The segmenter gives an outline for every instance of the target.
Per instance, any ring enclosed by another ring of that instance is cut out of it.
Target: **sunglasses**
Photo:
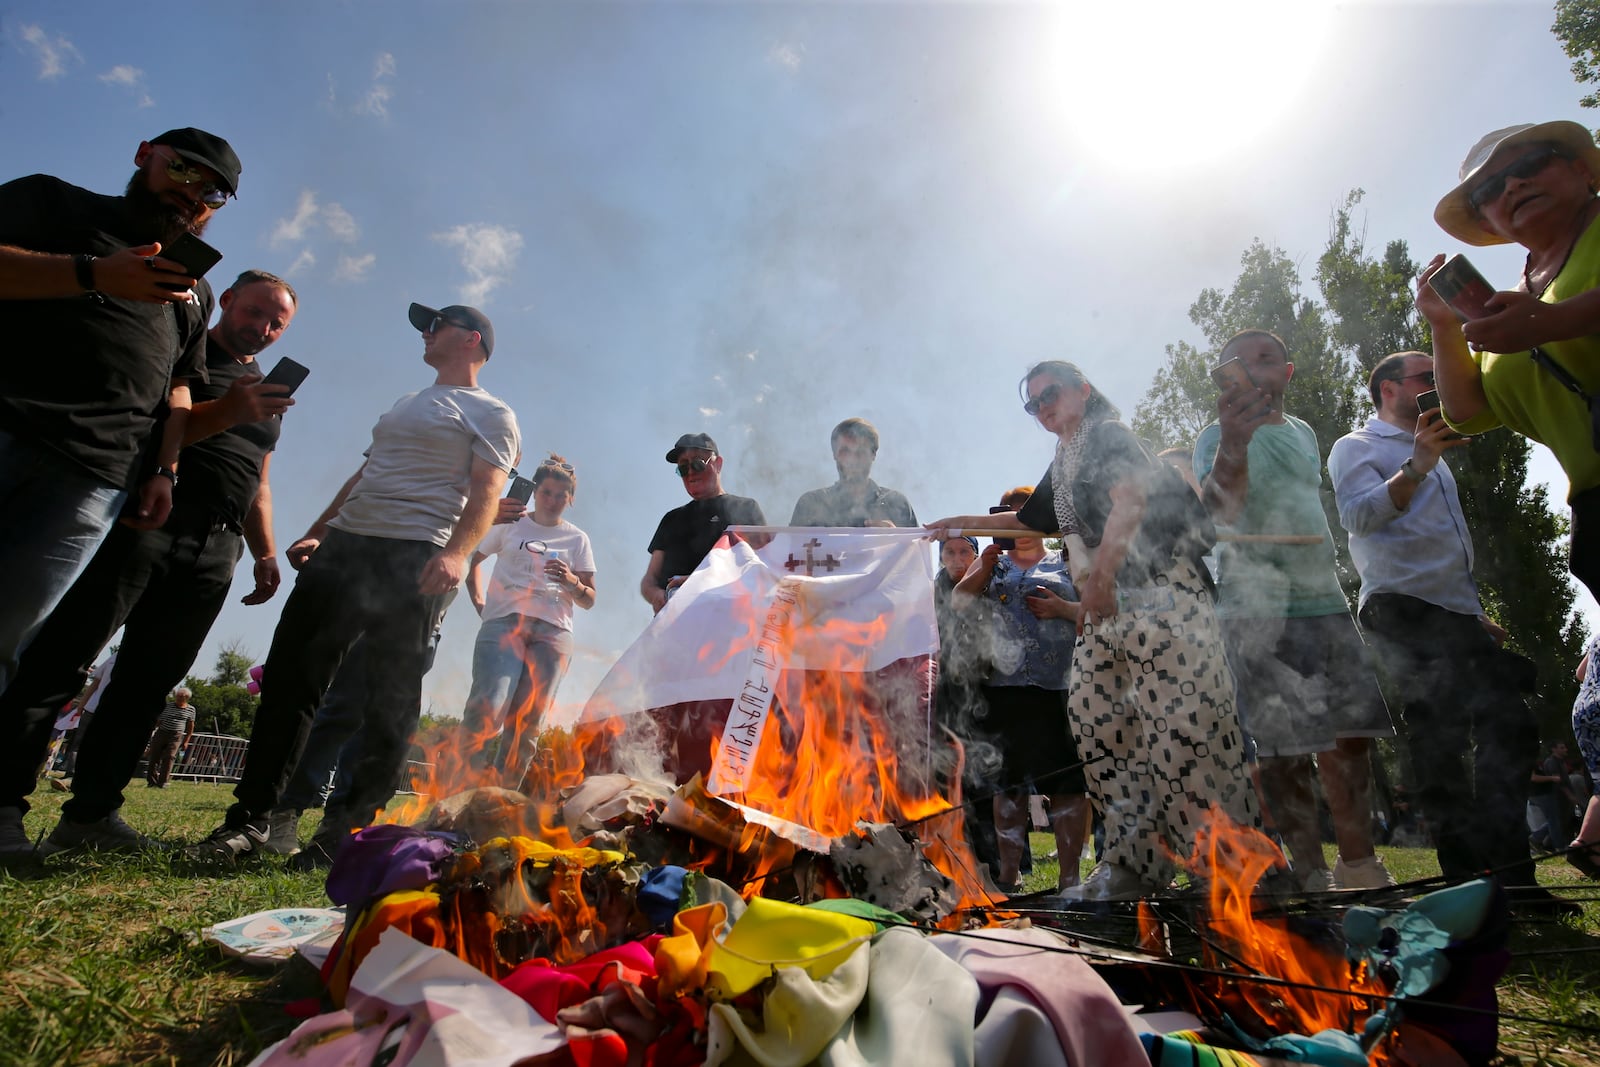
[[[166,168],[169,179],[178,184],[186,186],[200,185],[199,198],[202,204],[211,209],[216,209],[225,205],[230,195],[225,188],[207,179],[203,170],[173,153],[162,157],[166,160]]]
[[[1042,407],[1054,404],[1061,394],[1064,387],[1057,382],[1046,387],[1036,396],[1029,398],[1024,404],[1024,412],[1030,416],[1037,416]]]
[[[675,468],[678,476],[684,478],[690,475],[704,471],[710,464],[711,460],[706,458],[698,458],[686,463],[678,463]]]
[[[574,473],[574,467],[569,463],[558,461],[552,457],[543,462],[540,466],[544,468],[552,468],[561,470],[570,473]]]
[[[1396,378],[1395,381],[1405,381],[1415,379],[1420,379],[1427,385],[1431,387],[1436,385],[1436,377],[1433,371],[1421,372]]]
[[[475,328],[468,325],[441,315],[436,315],[430,322],[426,332],[430,334],[436,334],[446,325],[454,326],[470,332],[476,332]]]
[[[1500,198],[1509,178],[1528,179],[1538,174],[1555,158],[1567,159],[1572,158],[1554,147],[1545,146],[1526,153],[1498,172],[1476,186],[1468,195],[1468,201],[1475,210],[1481,210],[1483,206]]]

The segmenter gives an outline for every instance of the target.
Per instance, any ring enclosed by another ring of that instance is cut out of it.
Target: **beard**
[[[199,217],[205,212],[203,208],[181,207],[155,194],[149,189],[145,170],[139,169],[130,178],[124,193],[128,211],[142,239],[158,241],[165,247],[188,232],[201,237],[209,221],[209,217]]]

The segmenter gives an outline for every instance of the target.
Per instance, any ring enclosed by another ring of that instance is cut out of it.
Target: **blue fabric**
[[[650,869],[642,879],[636,894],[636,905],[655,928],[665,928],[680,909],[685,879],[689,872],[681,867],[668,865]]]
[[[469,744],[479,745],[500,733],[501,743],[496,763],[499,768],[521,771],[532,752],[532,741],[539,731],[539,725],[571,660],[572,632],[545,620],[514,613],[483,621],[474,646],[471,686],[463,715],[463,732]],[[515,755],[510,750],[515,746],[523,750]],[[475,763],[482,764],[481,755],[476,754]]]
[[[0,693],[11,683],[21,655],[106,537],[126,498],[125,491],[107,485],[51,450],[0,430],[0,511],[8,517],[0,532],[0,574],[6,575],[6,592],[0,604]]]

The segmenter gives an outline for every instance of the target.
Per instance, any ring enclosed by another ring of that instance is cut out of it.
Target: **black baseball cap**
[[[220,137],[196,128],[188,127],[168,131],[150,139],[150,144],[170,147],[181,157],[190,162],[201,164],[215,171],[230,194],[237,195],[237,187],[242,167],[238,157],[227,141]]]
[[[427,332],[435,317],[441,317],[453,324],[479,333],[485,358],[491,356],[494,343],[494,334],[492,324],[486,315],[478,309],[464,305],[450,305],[437,310],[418,303],[411,303],[408,314],[410,323],[420,332]]]
[[[676,463],[683,451],[690,450],[701,450],[715,454],[719,453],[716,443],[707,433],[692,433],[683,435],[678,439],[675,445],[666,455],[667,462]]]

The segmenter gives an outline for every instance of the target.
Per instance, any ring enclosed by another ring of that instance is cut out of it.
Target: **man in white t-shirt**
[[[191,850],[195,857],[232,859],[254,852],[265,841],[286,784],[301,754],[317,708],[349,649],[363,637],[386,650],[383,657],[369,657],[364,685],[380,714],[365,721],[363,756],[352,770],[353,783],[345,809],[325,813],[317,862],[329,862],[350,830],[366,825],[393,795],[420,709],[422,675],[440,599],[463,581],[471,552],[491,526],[506,478],[521,449],[515,416],[507,405],[477,386],[477,379],[495,344],[492,324],[477,308],[455,305],[436,310],[412,303],[408,319],[423,336],[424,361],[437,372],[433,385],[404,397],[376,423],[365,462],[286,556],[299,574],[278,624],[264,667],[262,690],[246,763],[224,824]]]
[[[495,763],[507,787],[517,787],[532,755],[539,727],[570,661],[573,606],[590,609],[595,601],[595,566],[587,534],[561,517],[574,498],[577,479],[572,466],[554,454],[534,471],[533,509],[513,523],[493,526],[476,551],[466,583],[468,596],[483,620],[474,650],[472,685],[464,711],[463,744],[473,762],[481,766],[488,741],[500,737]],[[498,557],[485,592],[480,565],[489,555]]]

